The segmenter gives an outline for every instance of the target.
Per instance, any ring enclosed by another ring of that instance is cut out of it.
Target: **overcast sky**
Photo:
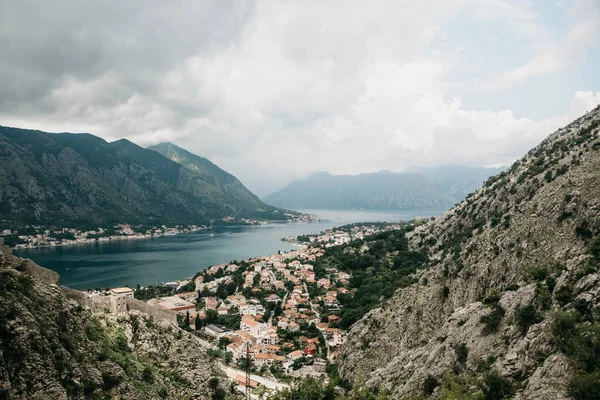
[[[110,141],[125,137],[143,146],[168,140],[207,158],[237,176],[260,197],[314,171],[349,174],[402,169],[410,165],[436,165],[454,163],[491,166],[508,165],[557,128],[600,103],[600,0],[534,1],[483,0],[200,1],[126,0],[0,0],[0,124],[51,131],[90,132]]]

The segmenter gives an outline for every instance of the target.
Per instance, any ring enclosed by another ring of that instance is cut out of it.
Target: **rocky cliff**
[[[193,336],[170,323],[155,319],[139,311],[116,314],[107,313],[92,314],[90,310],[67,298],[62,289],[44,269],[24,260],[12,256],[6,247],[0,245],[0,399],[100,399],[108,398],[131,399],[195,399],[224,398],[232,393],[230,386]]]
[[[562,399],[568,396],[579,399],[600,398],[600,327],[598,316],[600,297],[600,144],[599,137],[600,111],[599,107],[550,136],[505,172],[489,179],[480,190],[436,220],[418,227],[408,234],[411,250],[427,252],[430,261],[427,268],[418,273],[419,283],[400,290],[388,301],[370,312],[351,328],[340,358],[340,374],[356,383],[361,382],[371,387],[390,390],[396,398],[477,398]]]

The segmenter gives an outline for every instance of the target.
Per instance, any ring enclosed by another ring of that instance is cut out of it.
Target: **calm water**
[[[317,223],[271,224],[263,226],[217,228],[196,233],[142,240],[132,240],[18,250],[14,253],[21,257],[29,258],[40,265],[58,272],[63,285],[78,289],[157,284],[167,281],[184,279],[209,266],[231,261],[266,255],[295,248],[293,244],[279,240],[291,235],[295,236],[306,233],[316,233],[332,227],[354,222],[380,221],[393,222],[400,220],[410,220],[417,216],[441,215],[441,212],[403,212],[340,211],[324,210],[303,210],[319,216],[323,220]]]

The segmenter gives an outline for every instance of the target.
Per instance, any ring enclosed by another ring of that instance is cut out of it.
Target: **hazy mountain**
[[[282,189],[264,198],[265,202],[275,206],[296,209],[364,209],[387,210],[444,210],[463,200],[467,194],[481,186],[482,182],[490,176],[499,172],[501,168],[492,168],[457,166],[442,166],[444,167],[420,168],[414,167],[400,173],[386,171],[356,175],[332,175],[326,172],[320,172],[310,175],[307,179],[294,181]]]
[[[94,226],[118,223],[159,224],[209,224],[228,216],[254,218],[280,218],[279,210],[264,204],[244,187],[236,178],[206,160],[168,144],[156,146],[156,151],[143,148],[125,139],[109,143],[98,137],[88,134],[53,133],[4,127],[0,127],[0,219],[16,225],[31,224],[62,226]],[[176,157],[182,165],[163,156],[162,151],[170,157]]]

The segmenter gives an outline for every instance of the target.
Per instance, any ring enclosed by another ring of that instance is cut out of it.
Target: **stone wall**
[[[157,320],[172,323],[177,323],[177,317],[176,313],[149,305],[146,303],[129,297],[107,296],[89,296],[84,292],[65,287],[61,288],[66,297],[75,301],[82,306],[88,308],[93,313],[125,314],[130,310],[136,310],[144,313]]]
[[[54,271],[41,267],[32,261],[28,259],[21,259],[21,263],[20,265],[21,271],[29,275],[38,280],[47,284],[59,284],[59,274]]]

